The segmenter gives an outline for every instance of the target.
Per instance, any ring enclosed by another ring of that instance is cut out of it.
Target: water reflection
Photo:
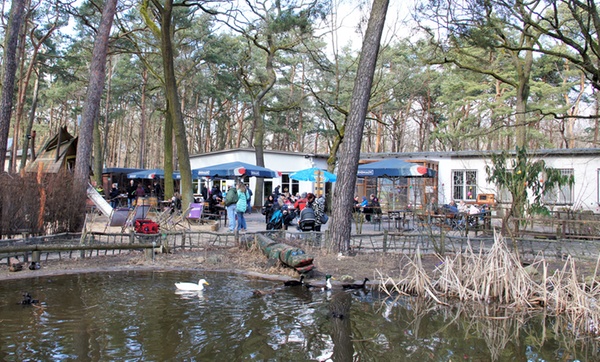
[[[330,304],[339,290],[327,291],[282,287],[280,283],[251,279],[229,274],[202,274],[191,272],[128,272],[108,274],[90,274],[1,282],[0,319],[3,323],[0,333],[0,359],[9,361],[26,360],[205,360],[217,358],[227,360],[352,360],[385,361],[411,360],[446,361],[450,360],[513,361],[596,360],[598,356],[598,344],[592,340],[568,338],[567,325],[559,318],[546,318],[541,314],[517,314],[489,305],[466,305],[458,304],[448,307],[413,298],[386,298],[376,292],[353,291],[349,318],[339,319],[330,317]],[[180,280],[196,280],[205,277],[210,283],[203,292],[177,291],[173,282]],[[18,304],[24,290],[40,301],[39,306]],[[252,295],[255,289],[277,291],[272,294],[259,297]]]

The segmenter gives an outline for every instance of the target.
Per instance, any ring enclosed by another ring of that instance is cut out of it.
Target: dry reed
[[[494,303],[502,307],[516,311],[542,310],[551,315],[568,318],[567,328],[576,335],[600,335],[600,309],[598,305],[600,298],[600,283],[596,282],[600,264],[600,257],[593,275],[588,280],[578,274],[575,261],[569,257],[562,268],[549,275],[548,265],[542,255],[538,256],[531,265],[524,267],[509,248],[501,236],[496,235],[494,244],[488,252],[474,252],[470,244],[464,252],[453,256],[446,256],[431,274],[423,268],[419,252],[405,263],[398,278],[379,274],[380,289],[389,295],[408,295],[428,297],[440,304],[446,304],[440,300],[451,300]],[[565,332],[565,327],[561,327],[561,332]],[[504,343],[496,343],[500,346]]]

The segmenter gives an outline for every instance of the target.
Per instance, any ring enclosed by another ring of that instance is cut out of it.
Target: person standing
[[[246,222],[244,216],[247,206],[248,195],[246,187],[242,182],[238,183],[237,192],[238,200],[236,204],[236,211],[238,220],[238,224],[237,229],[242,231],[246,231],[247,227]]]
[[[268,196],[263,205],[262,212],[263,215],[265,215],[265,221],[267,224],[270,220],[273,213],[275,209],[275,205],[279,206],[275,200],[272,194]]]
[[[136,196],[136,186],[134,180],[130,180],[130,183],[126,190],[127,191],[128,207],[129,208],[131,209],[133,205],[133,200],[135,200]]]
[[[145,189],[144,188],[141,182],[137,184],[137,187],[135,193],[137,198],[144,198],[146,195]]]
[[[314,231],[321,231],[321,227],[322,223],[321,221],[324,213],[325,208],[324,199],[318,198],[310,192],[307,196],[307,202],[306,207],[312,208],[314,212],[315,220],[315,224]]]
[[[247,189],[248,198],[247,202],[247,206],[246,213],[251,214],[252,210],[251,201],[253,194],[253,193],[249,187]]]
[[[229,232],[233,232],[235,228],[236,218],[236,204],[238,200],[238,196],[236,188],[233,186],[229,186],[228,192],[226,194],[225,200],[225,204],[227,212],[227,216],[229,223]]]
[[[119,197],[120,193],[118,189],[118,185],[117,183],[113,183],[109,195],[111,207],[115,210],[118,206]]]
[[[154,176],[153,183],[153,190],[154,196],[156,196],[158,201],[162,201],[163,199],[163,193],[159,178],[157,177],[159,176]]]

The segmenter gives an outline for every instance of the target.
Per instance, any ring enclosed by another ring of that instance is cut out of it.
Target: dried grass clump
[[[540,258],[527,268],[523,267],[501,236],[496,235],[494,244],[489,252],[474,253],[470,245],[466,251],[452,257],[445,257],[432,273],[428,273],[423,267],[419,253],[407,262],[401,272],[399,280],[380,274],[380,289],[389,295],[411,295],[428,297],[440,303],[442,298],[464,301],[495,303],[500,306],[515,311],[525,311],[545,308],[545,311],[557,316],[564,316],[570,321],[564,325],[575,334],[600,335],[600,285],[597,281],[597,275],[600,265],[600,258],[593,276],[587,280],[578,274],[575,262],[569,257],[561,269],[548,276],[548,265],[544,259]],[[542,268],[542,276],[534,280],[532,271],[538,271]]]
[[[470,245],[466,251],[453,257],[446,257],[441,265],[439,265],[434,273],[436,277],[435,287],[438,292],[450,298],[457,298],[462,301],[472,300],[476,301],[495,302],[521,309],[531,307],[533,301],[540,291],[540,286],[533,281],[529,273],[521,264],[505,243],[503,238],[496,234],[494,245],[488,253],[474,253]]]

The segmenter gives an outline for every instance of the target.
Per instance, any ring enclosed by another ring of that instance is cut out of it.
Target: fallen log
[[[279,260],[282,264],[295,269],[299,272],[302,273],[308,272],[314,268],[313,262],[314,258],[313,256],[306,254],[304,250],[271,239],[264,235],[257,234],[257,244],[265,256],[271,259]]]

